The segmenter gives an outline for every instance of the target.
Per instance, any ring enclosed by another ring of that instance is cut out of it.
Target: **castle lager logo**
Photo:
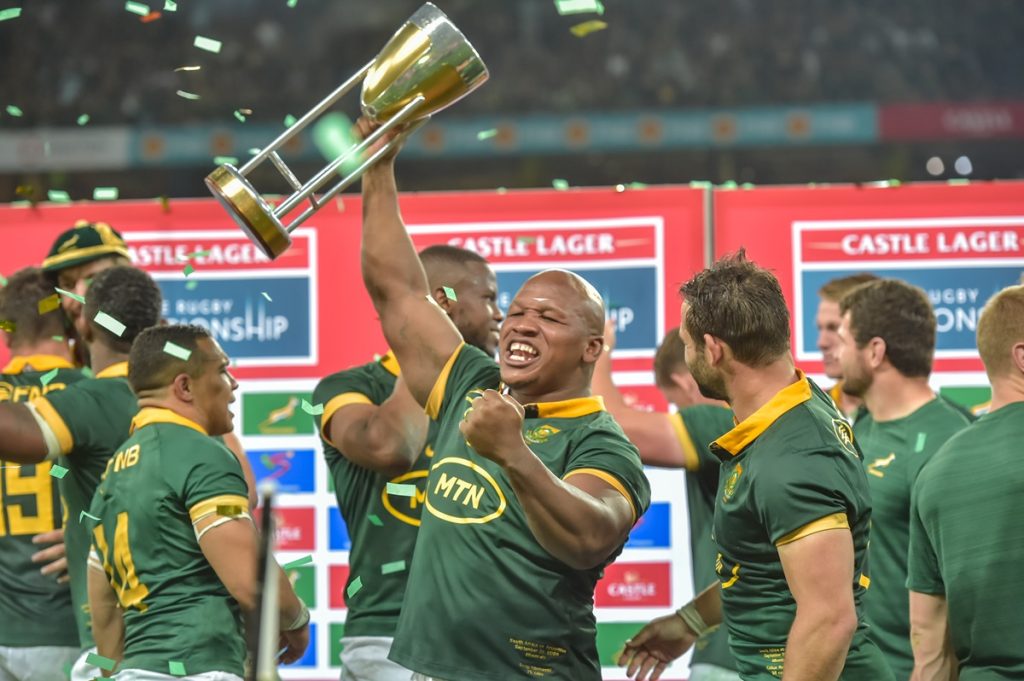
[[[670,582],[671,578],[670,563],[637,563],[613,564],[606,569],[605,575],[598,584],[595,590],[595,604],[599,607],[667,607],[671,605],[671,595]]]
[[[431,514],[445,521],[458,524],[483,524],[493,521],[503,514],[507,506],[507,501],[500,487],[489,472],[474,462],[458,457],[448,457],[434,464],[427,484],[426,507]]]

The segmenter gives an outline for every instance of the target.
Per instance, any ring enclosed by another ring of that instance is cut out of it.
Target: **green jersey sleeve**
[[[196,435],[189,447],[182,447],[180,455],[164,462],[164,474],[168,482],[180,497],[193,523],[212,512],[221,515],[237,515],[248,511],[248,491],[239,462],[227,448],[206,436]],[[228,513],[222,509],[232,509]]]
[[[637,448],[629,441],[610,415],[603,415],[580,430],[579,438],[572,442],[563,479],[582,473],[594,475],[607,482],[624,496],[631,504],[635,521],[645,513],[650,503],[650,486],[644,472]]]
[[[932,594],[945,594],[945,587],[936,553],[920,515],[919,500],[926,491],[922,491],[928,484],[926,472],[919,476],[913,488],[910,511],[907,589],[921,593]]]
[[[392,386],[384,386],[377,375],[376,363],[355,367],[327,376],[318,383],[313,393],[313,404],[323,404],[323,414],[313,415],[317,428],[324,440],[329,442],[328,433],[323,430],[335,413],[344,407],[354,404],[365,404],[380,405],[390,395]]]
[[[50,393],[31,402],[55,435],[62,455],[100,452],[106,457],[112,453],[109,449],[112,433],[118,434],[114,439],[120,440],[127,436],[131,417],[136,411],[136,400],[130,390],[110,390],[112,381],[125,382],[119,378],[106,378],[81,381],[65,390]]]
[[[497,363],[483,351],[473,346],[463,343],[453,353],[439,375],[430,394],[425,408],[428,415],[435,421],[443,421],[455,410],[461,418],[473,397],[466,394],[474,390],[498,389],[500,385],[500,371]]]
[[[792,452],[760,470],[754,504],[763,526],[766,530],[772,543],[778,545],[788,543],[818,531],[840,527],[849,527],[849,511],[852,507],[853,487],[845,475],[841,452],[825,449]]]

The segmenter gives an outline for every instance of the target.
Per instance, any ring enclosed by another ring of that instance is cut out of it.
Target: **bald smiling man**
[[[429,295],[428,282],[400,216],[393,169],[394,153],[388,154],[363,176],[364,215],[362,260],[364,280],[411,393],[439,425],[420,529],[391,659],[414,672],[413,680],[483,681],[544,678],[601,681],[592,598],[597,578],[621,551],[631,527],[649,506],[650,490],[636,449],[590,390],[594,364],[603,350],[604,305],[598,292],[578,275],[564,270],[547,270],[528,279],[513,299],[500,332],[497,365],[492,357],[465,342],[453,323]],[[371,128],[361,120],[364,134]]]

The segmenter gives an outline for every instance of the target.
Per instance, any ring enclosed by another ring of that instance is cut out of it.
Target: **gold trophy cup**
[[[378,55],[240,168],[222,164],[205,178],[206,185],[248,236],[271,260],[279,256],[291,245],[290,233],[333,197],[358,179],[364,171],[403,139],[427,121],[432,114],[445,108],[467,95],[485,82],[489,74],[479,54],[442,11],[428,2],[415,12],[393,36]],[[280,148],[333,105],[362,80],[361,107],[363,115],[383,124],[359,144],[332,161],[303,185],[277,153]],[[272,207],[245,177],[268,158],[295,191],[278,206]],[[390,130],[403,123],[410,124],[400,136],[364,159],[365,151]],[[315,195],[344,163],[354,157],[360,164],[319,197]],[[287,224],[285,218],[307,199],[311,205]]]

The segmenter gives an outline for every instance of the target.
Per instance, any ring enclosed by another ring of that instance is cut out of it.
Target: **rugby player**
[[[833,279],[827,282],[818,290],[819,302],[815,320],[818,334],[817,345],[822,354],[824,372],[827,377],[836,381],[827,392],[842,413],[852,418],[861,404],[860,399],[845,391],[842,370],[838,359],[839,339],[837,334],[841,320],[839,304],[844,295],[863,284],[878,279],[876,275],[868,273],[861,273]]]

